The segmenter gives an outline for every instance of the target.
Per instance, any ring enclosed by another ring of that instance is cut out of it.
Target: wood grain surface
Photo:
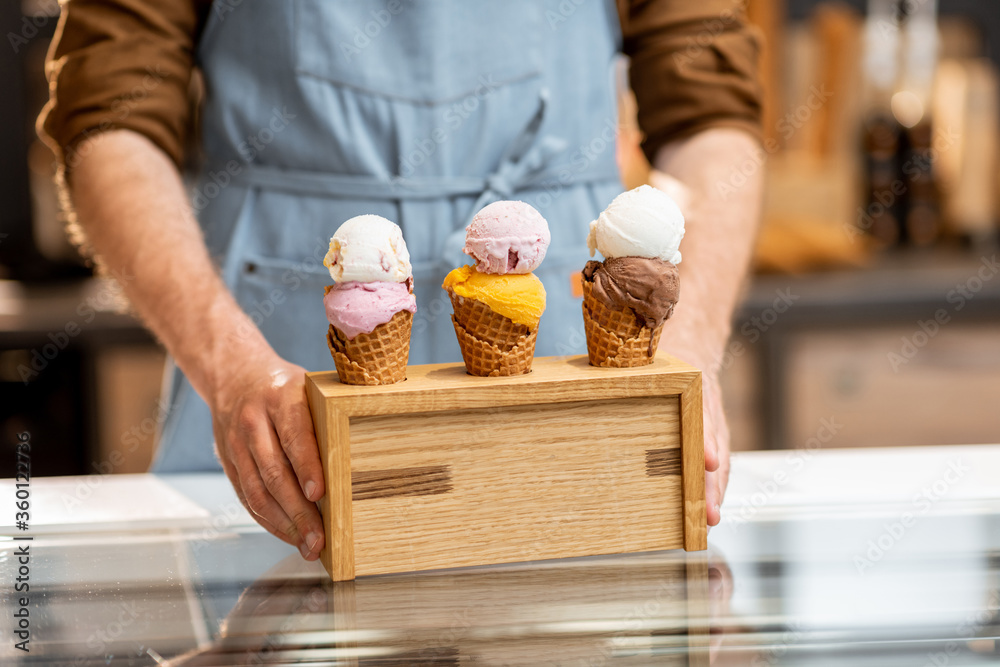
[[[707,550],[707,519],[705,491],[705,468],[702,384],[701,375],[697,374],[687,385],[680,395],[681,413],[681,435],[683,494],[685,525],[684,549],[691,551]]]
[[[351,472],[353,501],[398,496],[431,495],[450,492],[452,488],[450,465],[436,465],[391,469]]]
[[[408,367],[406,380],[392,385],[358,386],[341,384],[336,372],[307,373],[307,377],[323,397],[335,401],[338,409],[352,416],[360,416],[480,408],[495,406],[566,402],[592,398],[608,399],[681,394],[693,379],[700,376],[700,371],[685,363],[664,355],[658,355],[653,364],[636,368],[615,369],[590,366],[586,357],[537,357],[529,374],[504,377],[476,377],[468,375],[463,364],[439,364]]]
[[[665,448],[661,449],[646,449],[646,474],[649,476],[661,476],[680,475],[682,468],[682,458],[680,448]]]
[[[679,404],[675,396],[519,406],[351,419],[351,457],[354,476],[380,470],[447,465],[451,469],[452,491],[434,496],[391,496],[354,504],[355,567],[357,575],[502,562],[522,561],[600,553],[632,552],[683,547],[681,481],[678,476],[648,477],[646,451],[649,447],[678,449],[679,441]]]
[[[336,582],[355,578],[351,470],[349,441],[349,418],[332,403],[321,396],[315,384],[307,381],[307,392],[324,474],[326,493],[318,503],[323,517],[326,530],[326,542],[321,554],[321,562]]]

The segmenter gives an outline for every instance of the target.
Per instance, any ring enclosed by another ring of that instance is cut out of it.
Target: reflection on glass
[[[369,577],[334,585],[319,564],[303,562],[293,549],[255,528],[206,533],[158,530],[37,537],[32,546],[32,640],[30,656],[15,654],[9,642],[0,647],[0,664],[229,667],[235,665],[695,665],[768,667],[782,665],[964,666],[997,664],[1000,659],[1000,505],[988,500],[942,503],[900,534],[893,518],[864,509],[834,513],[804,509],[743,524],[728,522],[712,531],[708,553],[660,552]],[[11,542],[0,542],[0,568],[9,568],[14,550]],[[10,619],[13,604],[5,593],[0,614]]]
[[[433,665],[644,664],[655,657],[657,664],[708,664],[711,653],[710,619],[727,608],[725,597],[732,591],[730,570],[720,558],[703,553],[665,553],[373,577],[342,583],[331,583],[324,572],[313,567],[310,576],[302,576],[303,563],[291,555],[247,588],[221,626],[218,641],[166,663],[191,667],[252,664],[289,664],[300,660],[356,665],[409,664]]]

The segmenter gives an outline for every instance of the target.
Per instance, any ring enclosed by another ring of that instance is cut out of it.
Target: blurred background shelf
[[[994,408],[1000,401],[1000,277],[976,284],[977,273],[998,255],[942,250],[883,254],[866,267],[796,275],[764,275],[755,277],[737,315],[724,366],[723,379],[734,449],[780,449],[807,446],[827,418],[843,426],[825,446],[877,446],[982,443],[1000,440],[1000,421]],[[970,298],[963,297],[956,287],[963,286]]]

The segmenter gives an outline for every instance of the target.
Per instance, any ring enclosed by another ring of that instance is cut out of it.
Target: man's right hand
[[[93,249],[113,274],[128,277],[120,283],[133,307],[165,346],[198,393],[211,406],[218,453],[224,469],[244,505],[265,528],[278,537],[298,547],[306,559],[316,559],[324,544],[322,522],[314,502],[325,494],[322,471],[304,388],[304,369],[279,358],[247,315],[241,310],[216,271],[191,208],[178,169],[163,152],[146,137],[128,130],[111,130],[83,140],[76,154],[76,168],[66,175],[77,219]],[[236,329],[248,334],[233,339]]]
[[[297,547],[306,560],[315,560],[325,543],[322,520],[315,504],[324,494],[324,479],[305,391],[305,368],[284,361],[272,352],[262,352],[259,359],[239,361],[210,397],[217,454],[225,471],[242,503],[262,526],[277,537]]]

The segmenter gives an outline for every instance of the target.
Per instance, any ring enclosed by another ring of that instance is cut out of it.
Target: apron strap
[[[245,164],[239,173],[233,176],[233,182],[248,187],[281,191],[296,194],[337,198],[356,198],[378,200],[417,199],[434,199],[462,195],[473,195],[483,191],[485,179],[476,177],[436,177],[406,178],[389,175],[383,176],[340,174],[324,172],[298,170],[268,165]]]

